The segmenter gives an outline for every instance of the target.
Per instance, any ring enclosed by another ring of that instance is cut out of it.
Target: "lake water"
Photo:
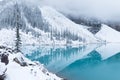
[[[107,44],[93,44],[78,46],[53,46],[25,46],[27,47],[23,48],[23,52],[26,53],[26,57],[32,60],[33,61],[38,61],[44,65],[49,71],[56,74],[61,77],[65,78],[68,80],[120,80],[120,44],[114,44],[111,43]]]

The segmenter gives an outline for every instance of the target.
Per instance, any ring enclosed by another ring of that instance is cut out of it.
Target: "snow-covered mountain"
[[[56,76],[56,75],[49,72],[43,67],[43,65],[37,62],[33,62],[24,57],[24,55],[23,54],[19,52],[20,53],[15,53],[15,51],[10,48],[4,47],[5,46],[0,46],[0,80],[62,80],[62,79]]]
[[[9,29],[14,30],[15,26],[15,19],[14,14],[16,14],[16,8],[18,8],[21,14],[21,17],[20,22],[22,26],[21,29],[21,34],[28,35],[28,37],[30,33],[34,40],[33,43],[35,40],[41,44],[53,44],[51,43],[58,44],[64,44],[68,43],[73,44],[90,43],[96,43],[97,41],[97,40],[93,34],[91,33],[86,29],[84,29],[84,26],[80,25],[77,24],[73,22],[67,18],[63,15],[52,8],[48,7],[42,7],[42,8],[38,6],[32,6],[25,3],[18,2],[17,4],[13,1],[9,1],[5,3],[4,2],[4,6],[3,3],[0,9],[0,29],[5,28]],[[10,35],[6,35],[4,36],[11,37],[14,35],[8,36]],[[0,39],[1,40],[3,36]],[[3,34],[5,33],[0,33]],[[30,39],[29,37],[28,39]],[[9,31],[8,32],[9,34]],[[31,42],[32,44],[32,41]]]
[[[100,31],[96,34],[96,37],[103,40],[107,42],[120,42],[120,32],[113,29],[108,26],[103,24]]]
[[[75,40],[83,41],[82,40],[86,42],[87,44],[87,42],[89,43],[96,42],[97,39],[96,39],[92,33],[90,33],[86,28],[85,30],[83,25],[80,25],[76,24],[67,18],[63,15],[58,12],[52,8],[48,7],[42,7],[41,9],[40,7],[42,15],[44,22],[48,24],[50,27],[48,28],[52,29],[53,32],[61,34],[61,35],[59,36],[64,37],[68,39]]]

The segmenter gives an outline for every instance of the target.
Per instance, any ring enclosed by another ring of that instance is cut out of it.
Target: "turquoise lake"
[[[23,48],[23,52],[25,53],[27,58],[31,59],[33,61],[38,61],[44,65],[50,72],[54,73],[60,77],[64,78],[68,80],[120,80],[120,44],[116,44],[111,43],[107,44],[92,44],[76,46],[27,46]]]

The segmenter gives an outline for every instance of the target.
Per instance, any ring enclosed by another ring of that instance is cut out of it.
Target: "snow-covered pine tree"
[[[21,16],[20,10],[17,3],[15,5],[15,14],[14,12],[15,19],[15,23],[16,31],[16,35],[15,46],[15,50],[16,52],[20,52],[21,42],[20,34],[19,30],[22,25],[20,22]]]

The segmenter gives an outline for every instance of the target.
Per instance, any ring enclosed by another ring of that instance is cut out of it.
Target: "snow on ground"
[[[38,37],[34,37],[31,33],[30,31],[27,35],[25,32],[20,31],[20,34],[23,47],[25,44],[25,46],[28,45],[61,45],[59,46],[63,45],[66,45],[66,43],[67,45],[66,40],[56,40],[54,37],[54,40],[51,40],[49,36],[47,36],[51,34],[49,33],[44,33],[46,32],[39,30],[41,29],[34,28],[35,31],[40,33],[41,35]],[[6,29],[4,28],[0,30],[0,44],[2,45],[11,46],[9,47],[13,46],[12,47],[16,44],[14,44],[16,39],[16,36],[15,29]],[[69,45],[76,45],[83,44],[82,42],[76,41],[72,41],[72,44]],[[87,43],[83,43],[85,44]]]
[[[86,43],[93,43],[97,42],[97,40],[92,33],[91,33],[86,29],[85,29],[83,25],[79,25],[73,22],[67,18],[63,15],[58,12],[52,8],[50,7],[45,7],[47,6],[40,8],[44,22],[45,23],[46,22],[49,26],[50,24],[50,29],[52,29],[54,31],[61,32],[59,33],[64,33],[66,30],[69,31],[69,32],[79,36],[80,37],[86,40]]]
[[[103,24],[101,29],[96,35],[96,37],[103,40],[107,42],[120,42],[120,32],[117,31],[113,29],[108,26]]]
[[[8,45],[6,46],[10,45],[8,46],[13,46],[15,42],[16,38],[16,35],[15,30],[7,29],[1,29],[0,32],[0,44],[3,45]],[[36,39],[35,41],[35,39],[32,35],[26,34],[20,31],[21,38],[22,44],[26,45],[29,44],[38,44],[37,41]]]
[[[0,47],[0,78],[2,74],[3,76],[3,72],[4,72],[6,77],[5,80],[62,80],[62,79],[56,76],[56,75],[49,72],[43,67],[43,65],[37,62],[32,62],[23,56],[22,53],[15,53],[12,49],[1,46]],[[7,58],[5,58],[5,56],[9,56],[8,57],[8,63],[5,62],[7,61]],[[4,63],[5,63],[7,64],[5,66]]]
[[[83,39],[79,41],[79,40],[74,41],[70,40],[70,43],[75,45],[91,43],[95,43],[98,42],[94,35],[91,33],[86,29],[85,30],[85,26],[81,25],[79,25],[73,22],[60,13],[53,9],[49,7],[44,7],[40,8],[40,10],[42,15],[43,21],[44,19],[43,23],[49,27],[49,29],[54,31],[53,34],[59,33],[63,35],[67,31],[72,35],[79,37],[81,39]],[[27,35],[24,29],[24,32],[21,31],[20,34],[21,32],[21,38],[24,45],[29,44],[35,44],[40,45],[38,44],[47,45],[66,45],[66,44],[68,40],[67,38],[60,38],[60,40],[57,40],[55,36],[53,36],[53,40],[51,40],[51,34],[50,32],[46,32],[43,30],[41,30],[36,27],[34,28],[29,22],[26,17],[23,11],[21,11],[23,19],[24,22],[25,20],[26,25],[26,29],[31,30],[32,30],[30,33],[29,31]],[[10,45],[14,45],[15,35],[15,30],[5,29],[1,29],[0,32],[0,44]],[[5,7],[0,10],[1,13],[4,9],[5,10],[12,5],[12,7],[15,3],[11,1],[5,5],[3,6]],[[37,36],[32,34],[40,34],[38,35],[40,36],[35,37],[33,36]],[[32,32],[32,31],[35,32],[33,33]],[[38,7],[37,5],[36,7]],[[12,27],[11,25],[10,27]]]
[[[0,63],[0,75],[4,74],[4,72],[6,68],[5,64],[4,63]]]
[[[64,40],[55,40],[51,41],[51,40],[48,36],[49,33],[45,33],[45,32],[40,30],[36,28],[34,28],[37,32],[40,31],[38,32],[42,35],[38,37],[38,38],[33,36],[30,32],[27,34],[24,32],[20,31],[20,34],[23,47],[25,44],[25,46],[30,45],[37,45],[35,46],[39,45],[37,46],[42,45],[66,45],[66,41]],[[2,45],[11,46],[9,47],[13,46],[12,47],[16,44],[14,44],[16,39],[16,34],[14,29],[4,29],[4,28],[0,30],[0,44]],[[77,45],[78,44],[82,44],[79,42],[73,41],[74,46],[76,44]]]

